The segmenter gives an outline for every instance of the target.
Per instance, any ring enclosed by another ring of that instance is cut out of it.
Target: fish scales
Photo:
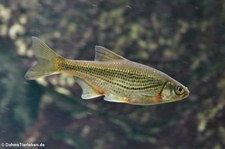
[[[105,101],[138,105],[151,105],[172,102],[184,99],[189,96],[189,91],[187,87],[183,86],[182,84],[170,77],[166,74],[162,72],[151,67],[134,62],[130,61],[119,55],[103,47],[99,46],[95,46],[95,61],[70,60],[62,57],[49,48],[45,43],[36,37],[32,37],[32,46],[35,55],[38,59],[38,63],[31,67],[25,75],[25,79],[31,80],[56,73],[65,73],[73,76],[76,81],[81,87],[83,91],[82,98],[85,99],[92,99],[101,96],[105,96],[104,99]]]
[[[106,83],[110,83],[112,88],[116,88],[118,87],[119,90],[123,89],[130,92],[136,91],[147,90],[155,91],[158,90],[159,92],[165,82],[164,80],[160,80],[148,74],[148,70],[144,69],[149,69],[134,63],[128,64],[127,65],[125,61],[124,64],[120,62],[108,62],[106,63],[100,62],[76,61],[66,60],[65,62],[61,62],[59,65],[59,70],[73,74],[85,80],[88,80],[94,84],[96,84],[96,82],[104,82],[104,84],[98,83],[100,88],[106,89],[111,89],[111,88],[107,88],[108,84]]]

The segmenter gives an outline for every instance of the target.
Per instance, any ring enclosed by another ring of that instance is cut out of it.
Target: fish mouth
[[[190,93],[190,92],[186,86],[185,88],[185,92],[182,98],[183,99],[188,97]]]

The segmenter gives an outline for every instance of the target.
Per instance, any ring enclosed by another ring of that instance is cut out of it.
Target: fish
[[[59,55],[46,45],[43,41],[36,37],[32,37],[32,49],[34,50],[34,54],[37,59],[37,63],[35,64],[26,72],[25,77],[28,80],[34,80],[38,78],[51,75],[57,73],[65,73],[73,76],[76,82],[82,89],[81,99],[93,99],[104,95],[104,100],[110,102],[123,103],[135,105],[152,105],[172,102],[181,100],[187,98],[189,94],[188,88],[166,74],[154,68],[127,59],[101,46],[95,46],[95,57],[94,61],[76,60],[67,59]]]

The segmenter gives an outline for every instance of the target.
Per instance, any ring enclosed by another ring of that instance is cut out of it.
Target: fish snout
[[[188,97],[190,93],[189,89],[186,87],[184,87],[185,91],[183,95],[183,99]]]

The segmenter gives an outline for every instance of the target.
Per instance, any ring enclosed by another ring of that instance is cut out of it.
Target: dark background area
[[[0,0],[0,143],[45,143],[45,148],[54,149],[70,149],[74,148],[81,149],[91,148],[100,149],[122,149],[126,148],[133,149],[139,148],[148,149],[223,149],[225,145],[225,0],[219,0],[107,0],[66,0],[62,1],[44,0]],[[57,75],[32,81],[28,81],[23,78],[25,73],[35,60],[31,46],[31,36],[36,36],[43,40],[55,51],[67,58],[90,60],[94,60],[94,45],[100,45],[106,47],[128,59],[156,68],[166,73],[188,87],[191,95],[185,100],[173,103],[151,106],[136,106],[124,104],[106,102],[101,98],[90,100],[81,100],[81,88],[76,84],[71,76]]]

